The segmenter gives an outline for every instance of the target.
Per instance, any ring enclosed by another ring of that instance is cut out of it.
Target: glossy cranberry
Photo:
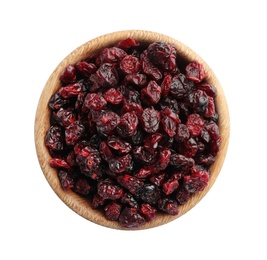
[[[132,161],[132,156],[130,154],[126,154],[126,155],[120,157],[112,158],[109,162],[109,168],[112,172],[117,173],[121,173],[127,170],[127,169],[130,165]]]
[[[61,170],[58,172],[58,176],[62,189],[65,191],[70,190],[72,187],[73,189],[74,181],[72,177],[68,172]]]
[[[77,82],[79,83],[68,84],[70,85],[65,86],[60,88],[58,92],[62,97],[66,99],[66,98],[75,97],[82,92],[82,87],[81,83]]]
[[[76,81],[76,70],[74,65],[68,65],[63,71],[60,76],[60,80],[64,83],[66,84],[73,83]]]
[[[98,116],[96,124],[96,127],[99,133],[104,135],[104,136],[112,134],[120,122],[120,117],[115,113],[111,111],[105,111]]]
[[[157,81],[150,81],[146,87],[141,90],[141,98],[143,103],[149,106],[154,105],[158,103],[161,97],[161,87],[155,82]]]
[[[137,228],[144,225],[146,221],[145,220],[143,216],[138,212],[136,208],[130,208],[126,207],[121,213],[119,218],[119,222],[123,227],[130,228]]]
[[[117,179],[120,184],[127,189],[130,193],[135,194],[136,194],[139,189],[144,185],[144,182],[141,180],[133,176],[126,174],[124,175],[118,176],[118,178]]]
[[[45,140],[45,144],[50,150],[55,151],[63,151],[64,147],[64,138],[62,129],[60,126],[52,125],[48,130],[46,134]]]
[[[91,190],[91,186],[88,180],[89,179],[83,178],[79,178],[74,184],[73,190],[79,194],[83,195],[87,195],[89,194]]]
[[[93,63],[89,63],[85,61],[81,61],[77,62],[75,66],[78,72],[80,72],[83,76],[88,77],[92,74],[96,72],[97,68],[95,64]]]
[[[80,140],[83,135],[85,131],[85,127],[78,121],[74,121],[74,122],[70,124],[70,125],[65,128],[65,136],[66,144],[69,145],[74,145],[76,144],[78,140]]]
[[[117,185],[116,185],[104,180],[105,181],[101,181],[98,185],[98,191],[97,191],[100,196],[105,199],[115,200],[120,198],[122,196],[123,192],[122,188],[121,188]]]
[[[120,62],[120,69],[123,73],[127,75],[128,74],[132,74],[136,73],[140,70],[141,66],[139,59],[131,55],[126,55]]]
[[[112,104],[117,105],[121,103],[124,99],[123,95],[117,90],[115,88],[111,88],[105,92],[104,96],[105,100]]]
[[[129,137],[135,135],[137,131],[138,122],[139,122],[137,115],[133,112],[128,112],[123,115],[122,115],[120,119],[120,123],[117,128],[117,132],[118,132],[120,136],[125,137]]]
[[[155,133],[157,132],[159,128],[160,118],[160,112],[156,110],[153,107],[149,108],[145,108],[140,119],[141,123],[142,126],[144,130],[148,133]]]
[[[157,210],[148,203],[145,203],[141,204],[140,210],[140,214],[144,217],[147,222],[152,221],[155,219]]]
[[[201,191],[203,191],[208,184],[209,179],[209,175],[207,171],[203,170],[199,170],[201,171],[198,171],[189,176],[184,176],[183,179],[183,187],[189,192],[193,193]]]
[[[145,87],[148,83],[148,79],[146,75],[147,74],[137,73],[131,73],[133,74],[126,75],[126,77],[124,79],[125,83],[131,85],[137,86],[137,87],[141,88]]]
[[[66,160],[59,158],[52,158],[49,163],[51,167],[59,169],[63,169],[70,170],[71,167],[70,166],[66,161]]]
[[[127,142],[123,139],[117,136],[113,135],[107,138],[107,143],[109,147],[118,152],[119,155],[123,155],[128,153],[130,152],[132,148],[130,143]]]
[[[137,43],[136,42],[134,39],[130,38],[125,38],[127,39],[122,40],[116,44],[116,47],[121,48],[119,49],[127,50],[133,47],[139,46],[141,44]]]
[[[167,198],[162,198],[164,199],[159,199],[158,201],[158,205],[159,209],[165,212],[166,212],[171,215],[178,215],[179,211],[177,202],[175,200]]]
[[[118,220],[119,217],[121,212],[122,206],[121,204],[115,201],[110,202],[108,205],[106,205],[104,209],[106,218],[109,220],[114,221]]]
[[[85,98],[84,103],[84,107],[85,107],[91,110],[97,110],[97,111],[102,109],[107,103],[107,102],[101,95],[94,93],[88,93],[86,97]]]
[[[146,203],[152,204],[156,204],[158,200],[160,197],[160,191],[158,187],[156,185],[152,184],[144,184],[137,192],[137,196],[141,199]]]
[[[75,121],[76,121],[77,116],[76,115],[73,111],[73,109],[67,108],[68,109],[61,108],[57,111],[53,112],[53,119],[62,126],[65,127],[69,126],[69,125]]]
[[[193,81],[197,83],[201,82],[205,77],[205,73],[203,65],[196,61],[193,61],[187,65],[185,69],[186,71],[186,76],[188,79]]]
[[[186,125],[188,129],[191,136],[196,136],[200,135],[204,127],[204,119],[198,114],[194,113],[194,114],[189,115],[187,119]]]

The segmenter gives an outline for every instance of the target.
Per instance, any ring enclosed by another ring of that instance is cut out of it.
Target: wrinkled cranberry
[[[75,145],[78,140],[80,140],[83,135],[85,131],[85,127],[78,121],[75,121],[68,126],[67,126],[65,130],[65,134],[66,144],[71,145]]]
[[[97,80],[96,81],[100,86],[107,87],[112,87],[117,85],[118,81],[119,80],[117,71],[114,65],[110,63],[103,63],[98,69],[96,72],[96,74],[92,74],[89,79],[93,79],[93,81]],[[93,77],[98,77],[95,79],[91,78]],[[97,76],[94,76],[95,75]]]
[[[127,142],[121,138],[117,136],[113,135],[107,138],[107,143],[109,146],[111,148],[116,151],[121,155],[126,154],[130,152],[132,148],[130,143]]]
[[[198,171],[189,176],[188,175],[183,177],[183,187],[189,192],[193,193],[201,191],[203,191],[208,184],[209,179],[209,175],[207,171],[203,170],[199,170],[201,171]]]
[[[50,159],[50,163],[49,161],[51,167],[60,169],[64,169],[69,170],[71,168],[69,164],[66,161],[66,160],[59,158],[54,158]]]
[[[82,195],[88,195],[90,193],[91,187],[91,186],[89,182],[86,178],[79,178],[74,184],[73,190],[78,193]]]
[[[119,126],[118,124],[117,130],[121,137],[129,137],[135,135],[137,131],[138,121],[139,121],[137,115],[133,112],[128,112],[121,116]]]
[[[82,88],[81,83],[77,82],[79,83],[70,84],[59,89],[58,93],[64,98],[68,98],[77,96],[82,92]]]
[[[186,126],[187,126],[189,131],[192,136],[199,136],[202,131],[204,127],[204,119],[198,114],[194,113],[194,114],[189,115],[187,119]]]
[[[179,75],[173,77],[171,82],[170,85],[170,94],[175,98],[179,99],[185,97],[186,94],[192,89],[193,85],[193,84],[188,81],[184,75],[180,73],[181,74],[177,74]]]
[[[73,178],[72,177],[68,172],[61,170],[59,170],[58,175],[59,180],[62,188],[66,191],[72,188],[73,188],[74,182]]]
[[[105,100],[112,104],[116,104],[115,105],[119,104],[123,101],[124,97],[123,96],[119,91],[114,88],[110,88],[109,90],[105,92],[104,96]]]
[[[117,43],[116,47],[120,48],[124,50],[128,50],[129,48],[138,46],[141,44],[137,43],[136,42],[134,39],[130,38],[125,38],[127,39],[121,40],[121,41]]]
[[[135,57],[131,55],[126,55],[120,62],[120,69],[123,73],[127,75],[128,74],[132,74],[137,73],[140,69],[141,65],[138,58]]]
[[[127,75],[124,80],[126,84],[132,84],[136,86],[141,88],[146,86],[148,84],[148,80],[146,74],[138,73],[134,73]]]
[[[143,103],[149,106],[154,105],[158,103],[161,97],[161,87],[155,82],[157,81],[150,81],[146,87],[141,90],[141,99]]]
[[[108,111],[100,114],[97,119],[96,126],[98,132],[106,136],[112,134],[120,122],[120,118],[116,113],[109,111]]]
[[[145,108],[140,119],[142,125],[144,130],[148,133],[155,133],[159,129],[160,117],[160,112],[156,110],[153,107],[149,108]]]
[[[117,63],[123,59],[127,54],[125,51],[120,48],[116,47],[109,47],[111,48],[106,48],[102,51],[97,59],[97,61],[100,65],[106,63]]]
[[[63,71],[61,75],[60,76],[60,80],[64,83],[68,84],[70,83],[74,83],[76,80],[76,70],[74,65],[68,65]]]
[[[140,214],[144,217],[147,222],[152,221],[155,219],[156,215],[156,210],[157,212],[156,208],[152,207],[149,203],[145,203],[141,204],[140,210]]]
[[[106,205],[104,209],[106,218],[109,220],[114,221],[119,219],[117,218],[119,218],[122,206],[121,204],[115,201],[110,202],[108,205]]]
[[[126,155],[120,157],[114,158],[112,158],[109,162],[109,168],[112,172],[117,173],[121,173],[125,171],[130,165],[132,161],[132,156],[130,154],[126,154]]]
[[[98,185],[98,191],[97,191],[100,196],[105,199],[115,200],[120,198],[122,196],[123,192],[122,188],[121,188],[117,185],[111,183],[107,181],[101,181]]]
[[[126,174],[124,175],[118,176],[118,178],[117,179],[120,184],[127,189],[130,193],[135,194],[144,184],[145,183],[141,180],[133,176]]]
[[[193,61],[187,65],[185,69],[186,71],[186,77],[191,80],[198,83],[202,81],[205,77],[205,73],[203,65],[196,61]]]
[[[121,213],[119,218],[119,222],[123,227],[132,228],[137,228],[145,224],[146,221],[145,220],[143,216],[138,212],[136,208],[130,208],[126,207]]]
[[[46,134],[45,140],[45,144],[50,150],[55,151],[62,151],[64,148],[64,140],[62,128],[60,126],[52,125],[48,130]]]
[[[66,127],[68,126],[75,121],[76,121],[76,115],[73,111],[72,109],[67,109],[61,108],[57,111],[53,112],[53,119],[57,121],[61,126]]]
[[[158,187],[156,185],[152,184],[144,184],[137,192],[137,196],[145,202],[151,204],[156,204],[158,200],[160,197],[160,191]]]
[[[175,200],[167,198],[162,198],[164,199],[159,199],[158,201],[158,205],[159,209],[165,212],[166,212],[171,215],[178,215],[179,211],[177,202]]]

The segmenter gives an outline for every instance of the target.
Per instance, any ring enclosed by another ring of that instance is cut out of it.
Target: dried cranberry
[[[194,113],[194,114],[189,115],[187,119],[186,126],[187,126],[189,131],[192,136],[199,136],[202,131],[204,127],[204,119],[198,114]]]
[[[192,89],[193,85],[193,84],[190,83],[182,73],[181,73],[176,76],[173,77],[172,80],[170,84],[170,93],[174,98],[179,99],[180,99],[186,96],[186,94]]]
[[[171,85],[172,77],[171,75],[167,74],[164,78],[161,84],[161,93],[162,97],[167,97],[169,93]]]
[[[160,112],[156,110],[153,107],[149,108],[145,108],[140,119],[142,125],[144,130],[148,133],[155,133],[159,129],[160,117]]]
[[[58,176],[62,189],[66,191],[72,188],[73,188],[74,182],[73,178],[71,176],[68,172],[61,170],[58,172]]]
[[[101,95],[94,93],[88,93],[86,97],[85,98],[84,103],[84,107],[85,107],[91,110],[101,110],[107,103],[107,102]]]
[[[57,121],[60,125],[64,127],[68,126],[75,121],[76,121],[76,115],[73,111],[72,109],[68,108],[69,109],[60,108],[59,110],[53,113],[53,119]]]
[[[115,113],[111,111],[107,111],[102,113],[98,116],[98,118],[96,124],[97,129],[99,133],[105,135],[105,136],[114,133],[114,131],[119,124],[120,122],[120,117]]]
[[[95,64],[93,63],[89,63],[85,61],[81,61],[77,62],[75,66],[78,72],[80,72],[83,76],[88,77],[92,74],[96,72],[97,68]]]
[[[73,190],[78,193],[82,195],[88,195],[90,193],[91,187],[90,183],[89,183],[88,179],[84,178],[79,178],[74,184]]]
[[[200,170],[193,174],[188,176],[188,175],[183,177],[183,187],[189,192],[193,193],[201,191],[203,191],[208,184],[209,178],[209,173],[204,170]]]
[[[110,202],[108,205],[106,205],[104,209],[106,218],[109,220],[113,221],[118,220],[119,217],[121,212],[122,205],[115,201]]]
[[[158,201],[158,205],[159,209],[165,212],[166,212],[171,215],[178,215],[179,211],[177,202],[175,200],[167,198],[162,198],[164,199],[159,199]]]
[[[117,136],[112,135],[107,138],[107,143],[113,150],[118,151],[118,154],[122,155],[126,154],[130,152],[132,148],[130,144],[131,143],[129,143],[125,141],[121,138]]]
[[[196,61],[193,61],[187,65],[185,69],[186,71],[186,77],[191,80],[198,83],[202,81],[205,77],[205,73],[203,65]]]
[[[124,97],[123,96],[119,91],[114,88],[111,88],[105,92],[104,96],[105,100],[112,104],[116,104],[115,105],[119,104],[123,101]]]
[[[186,203],[190,199],[191,195],[191,193],[184,188],[182,187],[183,188],[179,188],[182,186],[180,186],[177,191],[175,197],[175,198],[179,205],[182,205]]]
[[[69,100],[68,99],[64,99],[59,93],[60,92],[56,92],[56,93],[52,95],[50,99],[48,104],[50,109],[55,110],[57,110],[63,107],[68,104],[69,104]]]
[[[64,148],[64,140],[62,128],[60,126],[52,125],[48,130],[46,134],[45,140],[45,144],[50,150],[55,151],[62,151]]]
[[[148,80],[146,74],[138,73],[135,73],[127,75],[126,76],[124,79],[124,80],[126,84],[131,84],[136,86],[140,88],[144,87],[148,84]]]
[[[107,199],[114,200],[118,199],[122,196],[123,192],[122,188],[121,188],[117,185],[110,183],[107,181],[101,181],[98,185],[98,193],[102,198]]]
[[[70,84],[66,86],[60,88],[58,92],[63,98],[68,98],[78,96],[82,91],[82,87],[80,83],[78,82],[79,83]]]
[[[91,80],[93,75],[96,75],[97,78],[93,81],[95,81],[101,86],[106,87],[113,87],[117,85],[118,81],[119,80],[117,71],[114,65],[110,63],[103,63],[98,69],[96,72],[96,74],[92,74],[90,78]]]
[[[130,154],[126,154],[126,155],[116,158],[112,158],[109,162],[109,168],[112,172],[117,173],[121,173],[125,171],[130,165],[132,161],[132,156]]]
[[[143,216],[138,212],[136,208],[130,208],[126,207],[121,213],[119,218],[119,222],[123,227],[130,228],[137,228],[145,224],[146,221],[145,220]]]
[[[147,203],[142,203],[140,209],[140,214],[144,217],[147,222],[152,221],[154,220],[156,216],[156,212],[157,210],[149,204]]]
[[[116,47],[120,48],[124,50],[128,50],[129,48],[139,46],[139,43],[135,43],[137,42],[133,39],[131,38],[127,38],[123,40],[121,40],[121,41],[117,43]]]
[[[138,58],[135,57],[131,55],[126,55],[120,62],[120,68],[123,73],[127,75],[128,74],[132,74],[137,73],[140,69],[141,65],[138,59]]]
[[[74,65],[68,65],[63,71],[61,75],[60,76],[60,80],[64,83],[68,84],[70,83],[74,83],[76,80],[76,70]]]
[[[119,177],[117,179],[120,184],[127,189],[130,193],[135,194],[136,194],[139,189],[144,185],[144,182],[141,180],[135,177],[128,174],[124,174],[126,175],[117,176]]]
[[[145,202],[151,204],[156,204],[158,200],[160,197],[160,191],[158,187],[156,185],[152,184],[144,184],[137,192],[137,196]]]
[[[116,47],[112,47],[108,48],[105,48],[100,54],[97,61],[100,65],[104,63],[117,63],[123,59],[127,54],[125,51],[120,48]]]
[[[70,124],[70,125],[66,127],[65,132],[65,136],[66,144],[71,145],[75,145],[78,140],[80,140],[83,135],[85,131],[85,127],[78,121],[74,121],[74,122]]]
[[[176,142],[183,142],[189,139],[190,135],[189,131],[186,125],[181,123],[177,125],[177,131],[175,137]]]
[[[113,157],[114,159],[114,157],[106,141],[101,141],[99,148],[99,153],[100,151],[101,157],[106,161],[110,161]]]
[[[135,135],[137,131],[138,121],[139,121],[137,115],[133,112],[128,112],[123,115],[122,115],[120,119],[120,123],[117,128],[118,133],[123,137],[129,137]]]
[[[141,90],[141,99],[143,103],[149,106],[154,105],[158,103],[161,97],[161,87],[155,82],[157,81],[150,81],[146,87]]]
[[[155,152],[158,147],[159,143],[162,138],[162,134],[158,133],[154,133],[156,134],[148,134],[145,138],[143,142],[144,142],[144,147],[149,153],[154,154]]]

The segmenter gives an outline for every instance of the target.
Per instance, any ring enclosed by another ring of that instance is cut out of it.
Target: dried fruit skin
[[[133,38],[128,38],[101,50],[93,56],[85,57],[74,64],[67,65],[59,76],[60,84],[59,88],[50,98],[47,105],[51,112],[50,123],[44,141],[51,158],[48,163],[57,171],[60,184],[63,190],[77,193],[90,203],[93,209],[99,210],[108,221],[117,221],[124,228],[138,228],[155,219],[157,213],[175,215],[179,214],[179,206],[188,202],[195,193],[203,191],[209,184],[210,167],[215,161],[220,148],[221,138],[218,122],[219,116],[216,105],[217,90],[206,78],[204,66],[197,61],[185,64],[185,60],[181,58],[174,44],[160,41],[139,44]]]

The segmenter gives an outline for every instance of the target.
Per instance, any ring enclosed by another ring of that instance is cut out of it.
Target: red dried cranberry
[[[64,83],[68,84],[70,83],[74,83],[76,80],[76,70],[74,65],[68,65],[63,71],[61,75],[60,76],[60,80]]]
[[[102,109],[107,103],[107,102],[101,95],[94,93],[88,93],[86,97],[85,98],[84,103],[84,107],[85,107],[91,110],[97,110],[97,111]]]
[[[179,211],[177,202],[175,200],[167,198],[162,198],[164,199],[159,199],[158,202],[158,208],[163,211],[166,212],[171,215],[178,215]]]
[[[157,160],[156,165],[157,170],[165,170],[167,167],[170,161],[171,156],[171,152],[170,149],[166,148],[164,148],[160,150],[159,153]]]
[[[110,88],[109,90],[105,92],[104,96],[105,100],[112,104],[118,105],[119,104],[123,101],[124,97],[123,96],[119,91],[114,88]]]
[[[118,220],[119,217],[121,212],[122,205],[115,201],[110,202],[108,205],[106,205],[104,209],[106,218],[109,220],[114,221]]]
[[[119,222],[123,227],[130,228],[137,228],[145,224],[146,221],[145,220],[143,216],[138,212],[136,208],[130,208],[126,207],[121,213],[119,218]]]
[[[97,191],[100,196],[105,199],[115,200],[120,198],[122,196],[123,192],[122,188],[121,188],[117,185],[111,183],[107,181],[101,181],[98,185],[98,191]]]
[[[168,96],[171,85],[172,77],[171,75],[167,74],[164,78],[161,84],[161,95],[162,97],[166,97]]]
[[[104,63],[117,63],[123,59],[127,54],[125,51],[120,48],[116,47],[111,47],[109,48],[105,48],[100,54],[97,60],[97,61],[99,64],[97,65],[100,65]]]
[[[209,174],[205,170],[202,170],[198,171],[189,176],[188,175],[183,177],[183,187],[189,192],[193,193],[201,191],[203,191],[208,184],[209,178]]]
[[[145,183],[141,180],[135,177],[128,174],[124,174],[126,175],[117,176],[119,177],[117,179],[120,184],[127,189],[130,193],[135,194],[144,184]]]
[[[177,125],[177,131],[175,137],[176,142],[183,142],[189,139],[190,135],[189,131],[186,125],[185,125],[181,123]]]
[[[61,170],[58,173],[58,177],[62,188],[66,191],[71,189],[72,187],[73,189],[74,182],[73,178],[71,176],[68,172]]]
[[[149,108],[145,108],[140,119],[143,129],[148,133],[153,133],[157,132],[159,128],[160,118],[160,112],[156,110],[153,107]]]
[[[179,99],[183,98],[192,88],[193,86],[194,85],[190,83],[182,73],[179,74],[173,77],[170,86],[170,93],[174,98]]]
[[[157,42],[155,42],[149,45],[147,49],[149,59],[155,64],[164,66],[163,65],[166,61],[170,55],[171,51],[170,47],[167,43],[159,41]]]
[[[152,221],[154,220],[156,216],[156,212],[157,210],[149,204],[147,203],[142,203],[140,209],[140,214],[144,217],[147,222]]]
[[[78,140],[80,140],[83,135],[85,131],[85,127],[78,121],[74,121],[74,122],[70,124],[70,125],[66,127],[65,132],[65,136],[66,144],[69,145],[75,145]]]
[[[46,134],[45,140],[45,144],[50,150],[55,151],[62,151],[64,148],[64,141],[62,129],[60,126],[52,125],[48,130]]]
[[[67,162],[66,161],[66,160],[59,158],[53,158],[51,159],[50,160],[50,166],[54,168],[63,169],[69,170],[71,168]]]
[[[53,113],[53,119],[55,119],[61,126],[66,127],[68,126],[75,121],[76,121],[76,115],[73,111],[72,109],[68,108],[69,109],[60,108],[59,110]]]
[[[133,74],[138,72],[141,66],[139,61],[138,58],[135,57],[131,55],[126,55],[120,62],[120,68],[123,73],[127,75],[128,74]]]
[[[123,40],[121,40],[121,41],[117,43],[116,47],[120,48],[124,50],[128,50],[129,48],[139,46],[139,43],[135,43],[137,42],[133,39],[131,38],[127,38]]]
[[[158,200],[160,197],[160,191],[158,187],[156,185],[152,184],[144,184],[137,192],[137,196],[145,202],[151,204],[156,204]]]
[[[205,73],[203,65],[196,61],[193,61],[187,65],[185,69],[186,71],[186,77],[191,80],[197,83],[201,82],[205,77]]]
[[[52,95],[50,99],[48,104],[50,109],[53,110],[57,110],[63,107],[68,104],[69,104],[69,100],[68,99],[64,99],[59,93],[60,92],[56,92],[56,93]]]
[[[113,87],[117,85],[119,79],[117,71],[114,65],[110,63],[103,63],[98,69],[96,72],[96,74],[92,74],[90,78],[90,80],[92,76],[95,75],[97,76],[96,81],[100,86],[107,87]]]
[[[152,171],[150,167],[145,167],[143,168],[142,168],[134,175],[138,178],[143,179],[149,176],[152,172]]]
[[[135,73],[127,75],[126,76],[124,79],[124,82],[127,84],[131,84],[136,86],[140,88],[144,87],[148,84],[148,80],[146,74],[138,73]]]
[[[88,195],[90,193],[91,187],[91,186],[89,182],[86,178],[79,178],[74,184],[73,190],[78,193],[82,195]]]
[[[139,121],[137,115],[133,112],[128,112],[123,115],[122,115],[120,119],[120,123],[117,128],[117,132],[123,137],[129,137],[135,135],[137,131],[138,121]]]
[[[161,87],[155,82],[157,81],[150,81],[146,87],[141,90],[141,99],[143,103],[149,106],[154,105],[158,103],[161,97]]]
[[[77,62],[75,66],[78,72],[80,72],[83,76],[88,77],[92,74],[96,72],[97,68],[95,64],[93,63],[89,63],[85,61],[81,61]]]
[[[58,92],[63,98],[68,98],[78,96],[82,91],[82,87],[80,83],[78,82],[79,83],[70,84],[66,86],[60,88]]]
[[[112,134],[120,122],[120,117],[115,113],[111,111],[107,111],[102,113],[98,116],[98,118],[96,124],[97,129],[99,133],[104,135],[104,136]]]
[[[114,158],[114,157],[106,141],[101,141],[100,145],[99,146],[99,151],[101,155],[101,156],[105,161],[109,161]]]
[[[177,191],[175,197],[175,198],[179,205],[182,205],[186,203],[190,199],[191,195],[191,193],[184,188],[182,187],[183,188],[179,188],[182,186],[180,186]]]
[[[117,136],[112,135],[107,138],[107,143],[113,150],[118,151],[118,154],[122,155],[126,154],[130,152],[132,148],[130,144],[131,143],[129,143],[125,141],[121,138]]]
[[[109,162],[109,168],[112,172],[117,173],[121,173],[125,171],[130,165],[132,161],[132,156],[130,154],[126,154],[126,155],[116,158],[112,158]]]
[[[194,114],[189,115],[187,119],[186,126],[187,126],[189,131],[192,136],[196,136],[200,135],[200,134],[204,127],[204,119],[198,114],[194,113]]]

